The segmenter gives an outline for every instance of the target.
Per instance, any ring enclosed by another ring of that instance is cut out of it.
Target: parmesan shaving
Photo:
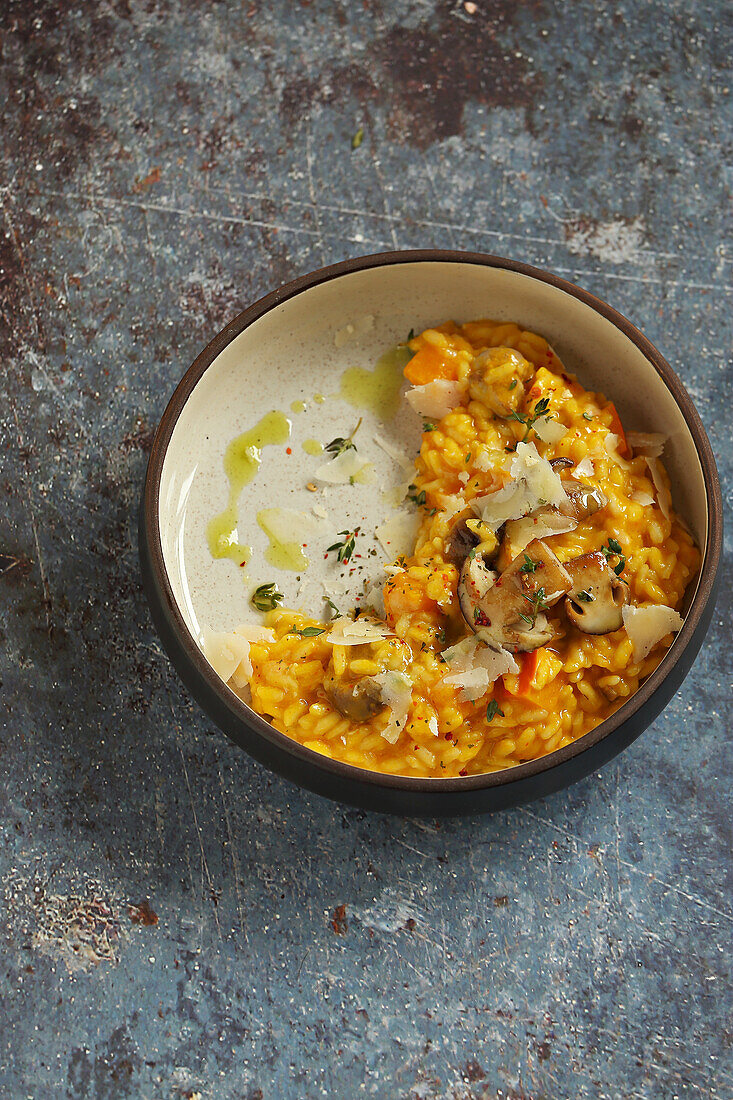
[[[508,541],[511,551],[512,558],[522,552],[534,539],[544,539],[552,536],[571,532],[577,527],[578,521],[573,517],[546,510],[546,514],[530,515],[520,519],[507,522],[504,531],[504,536]]]
[[[655,487],[657,491],[657,497],[659,506],[665,518],[669,519],[670,515],[671,499],[671,495],[663,477],[661,468],[656,457],[644,455],[648,467]]]
[[[406,471],[412,473],[414,472],[414,463],[404,451],[394,446],[377,433],[373,437],[374,441],[392,460]]]
[[[246,681],[252,676],[252,666],[249,658],[250,642],[239,633],[229,632],[216,632],[204,629],[202,637],[202,646],[205,657],[216,673],[224,682],[228,682],[240,668],[242,676]]]
[[[632,493],[630,498],[637,503],[645,507],[650,506],[655,504],[655,498],[650,494],[649,494],[640,490]]]
[[[594,476],[595,472],[593,463],[589,457],[585,457],[580,463],[578,463],[573,472],[573,474],[581,478]]]
[[[541,417],[533,423],[533,429],[538,438],[547,444],[559,442],[567,433],[568,429],[558,421],[549,417]]]
[[[513,480],[502,488],[490,494],[476,498],[470,503],[474,511],[494,532],[507,520],[519,519],[545,505],[558,505],[568,500],[560,478],[546,459],[540,457],[534,444],[520,442],[510,464],[509,472]]]
[[[624,626],[633,646],[635,660],[638,662],[644,659],[655,646],[669,633],[678,631],[683,626],[683,619],[675,610],[665,605],[653,605],[644,607],[624,607],[622,611]]]
[[[513,656],[504,649],[484,644],[480,633],[462,640],[442,653],[443,660],[450,666],[450,672],[442,681],[460,689],[459,699],[463,701],[474,701],[486,693],[490,685],[503,674],[518,673],[519,668]]]
[[[627,432],[626,435],[627,442],[634,453],[639,453],[654,458],[660,457],[668,437],[660,433]]]
[[[618,447],[621,440],[619,435],[608,431],[604,439],[603,444],[605,452],[612,461],[623,468],[628,469],[629,463],[621,457]]]
[[[461,404],[465,391],[465,385],[459,382],[442,379],[438,379],[424,385],[414,386],[409,389],[405,396],[407,402],[417,414],[434,419],[440,420],[454,409]]]
[[[352,447],[344,451],[334,459],[323,464],[315,471],[315,476],[318,480],[332,484],[349,483],[352,478],[362,481],[373,479],[374,467],[368,460],[359,455],[356,449]]]
[[[322,639],[328,643],[334,645],[351,646],[380,641],[392,634],[385,623],[362,617],[354,621],[346,617],[342,617],[331,621],[329,633]]]
[[[375,535],[387,554],[394,558],[400,555],[411,553],[413,548],[421,520],[419,512],[412,510],[401,510],[395,513],[375,529]]]
[[[383,592],[383,584],[377,580],[366,588],[362,602],[362,606],[366,605],[372,607],[379,618],[384,619],[386,615]]]
[[[381,735],[389,744],[395,744],[407,721],[412,697],[412,682],[405,674],[397,671],[385,671],[373,677],[374,682],[381,687],[381,700],[391,709],[390,720],[386,727],[381,731]]]

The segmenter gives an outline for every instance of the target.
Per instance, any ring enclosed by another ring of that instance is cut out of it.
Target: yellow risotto
[[[246,672],[252,707],[282,732],[318,753],[365,769],[417,777],[456,777],[504,769],[549,754],[589,732],[618,708],[661,661],[681,623],[679,607],[699,563],[698,549],[671,507],[668,477],[660,460],[663,438],[625,432],[612,402],[580,385],[541,336],[521,330],[516,324],[478,321],[461,325],[450,322],[412,338],[405,374],[412,386],[410,404],[423,415],[424,429],[409,498],[422,517],[413,552],[387,567],[382,600],[329,624],[277,606],[266,615],[266,629],[250,635]]]

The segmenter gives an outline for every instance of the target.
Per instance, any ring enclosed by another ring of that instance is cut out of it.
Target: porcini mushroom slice
[[[617,577],[600,550],[580,556],[566,563],[566,568],[572,579],[572,587],[565,601],[565,607],[568,618],[584,633],[598,635],[609,633],[620,628],[623,620],[622,610],[628,599],[628,586]]]
[[[506,521],[503,528],[502,540],[495,566],[499,571],[503,571],[511,562],[520,553],[535,539],[542,540],[556,534],[566,533],[575,529],[578,521],[575,517],[563,513],[558,508],[547,506],[519,519]]]
[[[369,676],[350,682],[340,680],[332,676],[324,681],[324,691],[330,702],[343,716],[359,722],[366,721],[382,711],[386,705],[382,698],[382,686]]]
[[[589,517],[608,504],[608,498],[600,489],[588,483],[569,478],[563,478],[562,483],[567,495],[567,501],[563,501],[558,507],[564,515],[573,517],[579,522]]]
[[[554,634],[543,611],[558,601],[571,587],[571,578],[550,549],[540,540],[534,540],[496,579],[477,554],[468,558],[464,564],[459,582],[459,595],[461,610],[468,625],[474,632],[480,631],[491,643],[515,651],[531,651],[549,642]]]
[[[565,457],[557,457],[559,458],[550,459],[550,465],[556,472],[565,469],[573,467],[575,465],[572,459]]]
[[[446,539],[445,545],[444,556],[447,561],[457,566],[462,566],[468,555],[479,543],[479,537],[468,528],[466,520],[475,518],[472,508],[466,508],[455,517],[450,531]]]

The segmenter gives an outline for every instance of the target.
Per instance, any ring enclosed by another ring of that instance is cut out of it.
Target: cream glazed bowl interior
[[[666,705],[690,669],[712,616],[722,539],[722,505],[715,461],[701,421],[682,383],[658,351],[629,321],[599,299],[550,273],[491,255],[423,250],[362,257],[316,271],[271,293],[240,314],[204,349],[180,381],[158,426],[149,462],[140,510],[140,563],[153,618],[168,655],[193,696],[224,732],[262,763],[296,783],[333,798],[369,808],[407,814],[473,813],[503,808],[547,794],[591,773],[635,739]],[[578,741],[547,756],[501,772],[450,779],[421,779],[370,772],[327,758],[284,736],[239,699],[216,674],[201,650],[204,630],[224,631],[256,618],[248,599],[255,585],[275,579],[287,605],[321,617],[325,593],[350,608],[366,582],[377,581],[388,558],[371,533],[387,517],[389,488],[408,476],[398,454],[414,456],[420,445],[420,420],[402,401],[391,419],[390,368],[383,366],[383,385],[370,376],[381,357],[408,336],[450,318],[460,322],[483,317],[513,321],[544,336],[586,388],[600,390],[613,400],[626,428],[667,434],[665,457],[675,508],[689,526],[703,554],[700,572],[688,590],[684,625],[658,668],[616,713]],[[239,539],[254,549],[245,571],[233,559],[212,559],[207,538],[208,522],[227,506],[229,487],[222,462],[228,444],[272,410],[281,410],[292,424],[288,444],[264,448],[260,472],[237,498]],[[332,486],[316,497],[305,488],[321,460],[306,453],[301,445],[312,437],[324,440],[349,434],[360,415],[359,447],[376,469],[372,484]],[[307,537],[296,535],[313,547],[307,571],[283,572],[267,563],[268,538],[255,518],[269,508],[285,509],[280,524],[292,514],[309,515]],[[353,580],[321,552],[337,532],[358,526],[363,530],[361,569]],[[352,404],[360,391],[372,408]]]

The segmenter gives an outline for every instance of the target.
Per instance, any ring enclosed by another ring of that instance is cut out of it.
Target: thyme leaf
[[[353,438],[359,429],[363,418],[360,417],[356,426],[350,435],[346,438],[338,437],[327,444],[324,450],[336,458],[349,449],[357,449],[353,442]]]
[[[257,609],[264,612],[272,610],[284,599],[284,595],[277,590],[274,582],[261,585],[255,590],[251,597],[251,603]]]
[[[492,720],[497,714],[504,718],[504,713],[501,709],[496,699],[491,699],[487,705],[486,714],[487,721],[491,722]]]
[[[543,396],[536,404],[532,413],[524,416],[514,411],[510,415],[507,419],[514,419],[525,426],[525,433],[521,442],[525,442],[529,436],[534,424],[539,418],[548,416],[549,402],[549,398]]]
[[[357,527],[351,533],[347,530],[339,532],[341,539],[327,548],[327,553],[334,551],[338,551],[338,561],[344,563],[348,563],[355,549],[355,538],[361,528]]]

